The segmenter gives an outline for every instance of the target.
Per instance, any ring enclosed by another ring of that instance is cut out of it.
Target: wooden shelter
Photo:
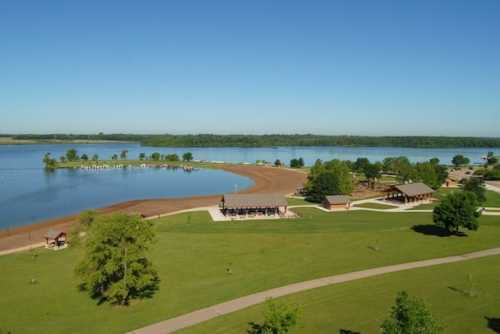
[[[387,190],[386,200],[398,200],[407,203],[422,201],[431,199],[435,191],[424,183],[412,183],[408,184],[394,185]]]
[[[343,195],[335,195],[333,196],[326,196],[324,201],[323,204],[325,208],[329,210],[338,209],[350,209],[351,207],[351,197]]]
[[[278,194],[225,194],[220,203],[220,208],[223,214],[232,216],[243,215],[265,215],[286,214],[288,205],[287,200],[284,195]]]
[[[67,245],[67,234],[65,231],[61,230],[52,230],[52,229],[48,231],[47,232],[45,236],[46,244],[45,248],[58,249],[65,248]]]

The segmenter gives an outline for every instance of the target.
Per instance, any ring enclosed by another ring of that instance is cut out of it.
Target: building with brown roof
[[[427,200],[431,199],[435,191],[424,183],[410,183],[408,184],[394,185],[390,187],[387,191],[386,200],[398,200],[403,202],[408,203]]]
[[[65,231],[61,230],[55,230],[51,229],[46,233],[45,237],[46,243],[46,248],[49,248],[57,250],[58,249],[65,248],[67,245],[67,234]]]
[[[323,202],[324,207],[329,210],[342,209],[350,209],[351,207],[351,197],[343,195],[334,195],[332,196],[326,196],[324,201]]]
[[[241,215],[266,214],[264,215],[286,214],[288,205],[287,200],[284,195],[278,194],[225,194],[222,199],[219,206],[223,214],[232,216]]]

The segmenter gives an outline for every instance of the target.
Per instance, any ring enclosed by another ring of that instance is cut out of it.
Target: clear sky
[[[0,133],[94,132],[169,133],[297,133],[383,135],[455,135],[500,136],[500,0],[404,1],[278,1],[268,0],[188,1],[38,1],[9,0],[0,2]]]

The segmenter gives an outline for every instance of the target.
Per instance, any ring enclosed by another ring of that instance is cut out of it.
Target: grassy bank
[[[311,208],[296,209],[301,218],[291,220],[212,223],[207,213],[195,213],[172,216],[156,221],[158,240],[152,252],[152,261],[159,271],[161,279],[160,291],[153,298],[137,302],[128,308],[99,305],[77,289],[77,280],[73,273],[75,265],[82,253],[75,246],[61,252],[39,251],[37,256],[29,252],[0,257],[0,287],[2,294],[0,301],[0,323],[3,330],[26,333],[120,333],[223,301],[271,288],[318,277],[392,264],[462,253],[500,246],[500,225],[497,217],[482,217],[480,231],[470,232],[468,237],[440,237],[434,234],[430,214],[415,213],[395,214],[367,212],[327,213]],[[415,225],[420,225],[417,232],[411,228]],[[28,283],[35,278],[36,284]]]
[[[390,308],[394,303],[395,296],[398,291],[407,290],[409,294],[423,299],[444,328],[444,333],[455,334],[484,333],[498,333],[500,324],[500,275],[499,256],[471,261],[400,272],[338,285],[321,288],[279,299],[285,303],[297,305],[302,309],[299,324],[291,333],[338,333],[341,329],[364,333],[378,333],[382,321],[388,316]],[[263,304],[254,307],[212,320],[179,332],[183,334],[221,333],[228,334],[244,333],[250,321],[262,321]],[[471,291],[476,292],[476,296],[471,297],[466,294]],[[472,289],[468,280],[468,276],[472,277]]]

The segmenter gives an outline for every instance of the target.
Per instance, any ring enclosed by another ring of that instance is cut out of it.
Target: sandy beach
[[[298,186],[302,185],[305,181],[307,176],[305,172],[281,168],[266,167],[262,166],[230,165],[221,165],[220,168],[226,171],[251,178],[254,182],[253,186],[249,188],[241,190],[240,193],[276,193],[289,194],[294,192]],[[207,196],[196,196],[181,198],[165,198],[141,200],[137,200],[119,203],[96,210],[100,213],[125,212],[128,213],[136,213],[149,217],[172,212],[217,204],[221,197],[221,193]],[[49,228],[68,229],[78,218],[78,214],[62,217],[31,225],[24,226],[13,229],[0,231],[0,251],[23,247],[43,241],[43,237]]]

